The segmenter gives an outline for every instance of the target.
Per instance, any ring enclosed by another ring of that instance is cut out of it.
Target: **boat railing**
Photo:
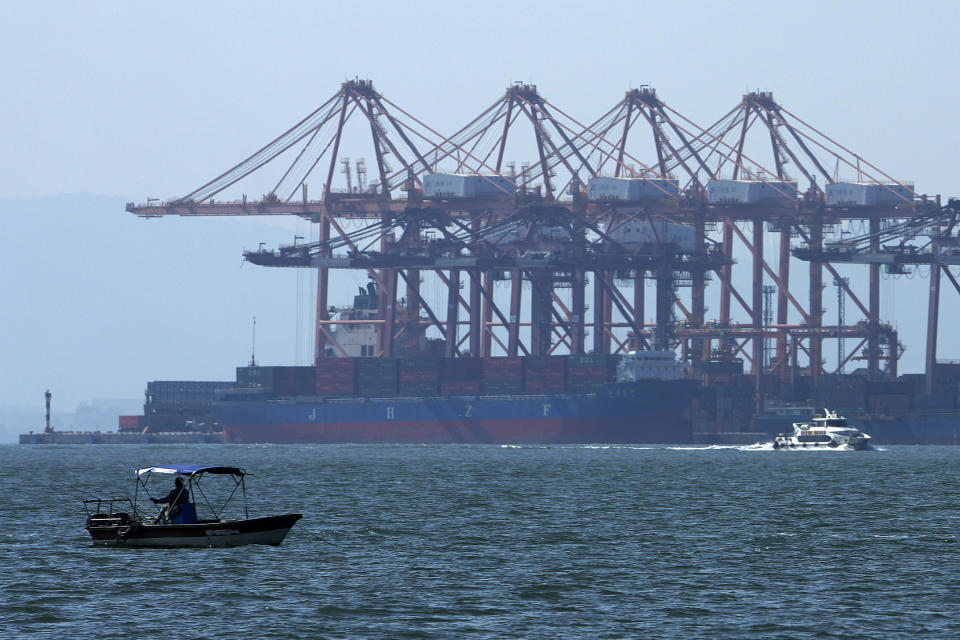
[[[96,505],[95,514],[101,514],[112,515],[125,509],[114,506],[118,503],[122,503],[131,513],[134,509],[134,505],[132,500],[126,496],[119,498],[104,498],[84,499],[83,501],[86,512],[89,516],[94,505]],[[104,513],[104,505],[108,509]]]

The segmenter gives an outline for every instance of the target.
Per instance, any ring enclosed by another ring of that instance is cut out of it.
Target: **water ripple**
[[[960,492],[960,448],[885,447],[883,452],[844,452],[850,455],[745,454],[763,447],[537,446],[293,446],[192,445],[127,447],[0,447],[0,517],[5,525],[0,533],[0,624],[11,637],[103,639],[181,635],[192,638],[590,638],[671,637],[709,640],[741,638],[848,638],[959,637],[960,553],[956,497]],[[74,480],[85,490],[117,494],[132,489],[132,468],[186,460],[241,465],[256,473],[250,480],[252,514],[303,511],[305,527],[334,543],[330,546],[295,528],[282,547],[198,550],[136,550],[92,547],[82,527],[85,514],[74,493],[55,480]]]

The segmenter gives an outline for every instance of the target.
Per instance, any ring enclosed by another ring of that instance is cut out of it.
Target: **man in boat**
[[[168,522],[180,512],[179,505],[190,501],[189,493],[180,477],[176,477],[174,489],[169,492],[166,496],[159,498],[150,498],[153,503],[165,505],[162,517],[164,521]]]

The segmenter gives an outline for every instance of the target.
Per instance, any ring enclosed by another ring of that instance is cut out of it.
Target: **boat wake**
[[[603,450],[614,449],[637,450],[651,450],[660,448],[661,447],[632,445],[607,444],[575,445],[548,445],[526,444],[501,444],[499,448],[508,449],[588,449]]]
[[[740,448],[735,445],[707,445],[705,446],[676,446],[664,447],[665,449],[677,451],[698,451],[721,450],[734,450]]]

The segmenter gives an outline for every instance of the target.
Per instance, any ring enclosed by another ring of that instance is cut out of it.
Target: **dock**
[[[141,433],[119,432],[83,431],[56,431],[52,432],[31,432],[19,435],[19,444],[52,444],[56,445],[79,444],[190,444],[194,443],[217,444],[225,442],[222,432],[169,432]]]

